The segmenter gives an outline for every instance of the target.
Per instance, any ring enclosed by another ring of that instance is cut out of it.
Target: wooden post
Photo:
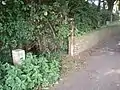
[[[106,21],[106,25],[109,25],[111,23],[108,21]]]
[[[111,12],[110,21],[111,23],[113,20],[113,16]]]
[[[71,28],[69,40],[69,55],[72,56],[74,55],[74,25],[72,20],[71,24]]]
[[[13,63],[16,65],[20,65],[22,62],[22,60],[25,60],[25,51],[21,49],[15,49],[17,50],[12,50]]]

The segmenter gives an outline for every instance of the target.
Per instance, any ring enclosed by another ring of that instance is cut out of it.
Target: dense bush
[[[39,5],[33,4],[25,5],[21,0],[15,1],[17,0],[8,1],[10,0],[6,1],[6,4],[0,12],[1,15],[0,20],[0,33],[1,35],[0,40],[2,43],[2,49],[5,48],[4,46],[8,47],[9,49],[22,48],[26,48],[26,50],[30,50],[32,47],[37,48],[36,50],[44,52],[54,51],[63,47],[64,43],[65,40],[65,43],[68,36],[68,25],[67,20],[64,20],[65,16],[61,8],[61,4],[56,2],[51,5]]]
[[[106,10],[102,9],[99,11],[96,9],[98,8],[97,5],[91,4],[84,0],[66,0],[68,1],[69,13],[69,17],[75,18],[74,19],[74,20],[76,28],[76,34],[80,34],[80,35],[90,31],[94,29],[94,30],[99,27],[106,24],[106,21],[110,21],[111,19],[111,13],[113,12],[111,12],[106,9],[104,9]],[[114,21],[119,19],[119,15],[117,14],[112,14],[113,17],[112,18],[113,22]]]
[[[69,18],[73,18],[75,23],[75,25],[74,23],[76,31],[75,33],[76,35],[80,34],[80,35],[90,31],[99,27],[101,25],[98,23],[103,23],[101,22],[105,19],[101,19],[104,18],[100,16],[102,15],[105,16],[101,13],[100,15],[100,12],[97,11],[97,6],[95,5],[89,4],[87,1],[83,0],[70,0],[72,1],[67,0],[68,5],[68,9],[70,9],[66,11],[68,11],[68,16]],[[65,0],[61,0],[64,1],[65,3]]]
[[[119,19],[119,15],[120,14],[116,13],[114,14],[113,15],[113,21],[118,21]]]
[[[101,10],[100,13],[101,20],[100,21],[101,26],[102,25],[106,24],[106,21],[110,21],[111,16],[111,12],[110,12],[106,10]]]
[[[26,57],[26,60],[24,60],[22,65],[20,66],[14,66],[7,63],[5,64],[1,64],[0,67],[1,65],[0,71],[1,69],[0,80],[1,80],[0,83],[0,90],[33,90],[37,88],[43,88],[48,87],[48,86],[53,84],[54,83],[59,79],[60,72],[59,59],[60,61],[59,57],[55,57],[55,55],[53,58],[53,54],[51,57],[51,54],[50,54],[46,56],[37,56],[30,54],[29,53]],[[4,74],[4,78],[2,78],[3,76]]]
[[[98,21],[100,20],[99,13],[97,11],[96,7],[94,7],[86,2],[84,2],[81,6],[77,7],[73,12],[76,14],[74,14],[75,24],[78,30],[77,29],[78,33],[78,34],[82,34],[87,32],[98,27]]]

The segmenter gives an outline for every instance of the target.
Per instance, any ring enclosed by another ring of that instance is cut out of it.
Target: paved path
[[[108,40],[97,49],[93,52],[91,56],[87,58],[86,65],[87,65],[85,69],[78,71],[80,72],[76,72],[67,78],[69,79],[67,80],[61,81],[59,85],[57,86],[55,90],[120,90],[120,45],[118,45],[120,40],[120,36],[115,36]]]

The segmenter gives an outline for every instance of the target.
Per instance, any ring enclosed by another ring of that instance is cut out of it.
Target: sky
[[[94,3],[94,4],[98,5],[98,0],[95,0]],[[89,3],[92,3],[91,0],[89,0]]]
[[[117,5],[114,5],[113,9],[113,13],[117,11],[115,10],[119,10],[118,9]],[[98,5],[98,0],[94,0],[96,1],[93,0],[94,2],[95,5]],[[89,0],[89,3],[92,3],[91,0]]]

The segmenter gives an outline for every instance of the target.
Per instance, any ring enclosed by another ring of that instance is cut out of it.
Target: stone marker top
[[[25,51],[21,49],[14,49],[16,50],[11,50],[14,52]]]

